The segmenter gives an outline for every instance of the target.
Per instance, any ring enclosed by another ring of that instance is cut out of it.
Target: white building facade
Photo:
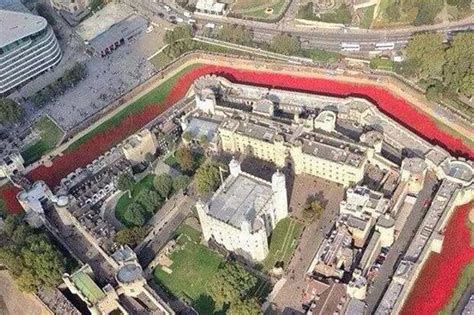
[[[278,171],[273,175],[271,183],[241,171],[240,165],[235,159],[230,162],[230,174],[208,203],[198,202],[196,206],[205,241],[213,240],[227,249],[253,261],[261,261],[268,255],[268,237],[279,221],[288,216],[288,205],[285,175]]]

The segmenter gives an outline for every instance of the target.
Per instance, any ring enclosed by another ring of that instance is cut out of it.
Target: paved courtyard
[[[325,236],[329,231],[338,213],[339,203],[343,200],[344,194],[343,188],[337,184],[326,181],[319,178],[307,175],[296,175],[290,197],[290,205],[293,209],[292,216],[299,217],[303,206],[308,196],[317,196],[325,207],[324,212],[320,220],[316,220],[305,228],[295,252],[292,260],[284,277],[287,280],[275,298],[273,302],[284,314],[290,314],[303,311],[301,301],[302,294],[305,287],[305,276],[311,262]]]

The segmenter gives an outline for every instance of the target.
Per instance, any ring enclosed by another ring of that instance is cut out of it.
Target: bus
[[[341,51],[360,51],[360,45],[356,43],[341,43]]]
[[[385,42],[381,43],[377,43],[375,46],[375,50],[383,51],[386,50],[393,50],[395,47],[395,43],[393,42]]]

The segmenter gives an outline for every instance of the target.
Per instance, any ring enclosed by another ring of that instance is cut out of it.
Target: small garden
[[[38,133],[39,139],[34,143],[24,149],[21,154],[27,165],[40,159],[43,155],[52,150],[56,147],[63,136],[64,132],[60,128],[49,116],[42,116],[32,127],[32,131]]]
[[[178,191],[187,187],[190,181],[189,177],[185,175],[179,175],[172,178],[169,174],[164,174],[157,176],[150,174],[147,175],[140,180],[136,182],[134,178],[129,174],[125,173],[118,178],[117,187],[125,193],[121,196],[116,205],[115,212],[116,218],[127,227],[142,227],[151,218],[172,195]]]
[[[188,302],[201,314],[213,314],[217,313],[242,314],[242,310],[249,310],[251,314],[259,314],[260,304],[269,292],[269,284],[250,273],[234,262],[228,262],[219,254],[200,244],[200,233],[189,226],[183,225],[177,230],[177,248],[171,253],[170,258],[172,262],[167,271],[159,265],[154,272],[154,278],[157,283],[163,286],[172,294]]]

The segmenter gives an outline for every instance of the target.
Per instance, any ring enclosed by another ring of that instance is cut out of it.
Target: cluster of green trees
[[[392,22],[400,21],[403,17],[414,25],[420,25],[433,24],[437,15],[443,10],[444,4],[444,0],[396,0],[390,1],[385,11],[385,15],[388,20]],[[460,11],[470,10],[470,0],[447,0],[448,5],[456,6]]]
[[[301,49],[301,45],[299,40],[297,37],[290,35],[286,33],[282,33],[274,36],[271,43],[270,48],[274,52],[286,55],[298,55]]]
[[[143,187],[136,196],[133,196],[133,201],[128,206],[124,213],[124,219],[131,223],[134,226],[140,227],[144,225],[149,218],[153,215],[172,194],[179,190],[187,187],[190,181],[189,177],[185,175],[180,175],[173,178],[167,174],[163,174],[154,178],[152,187]],[[117,179],[117,188],[123,191],[129,191],[129,198],[132,198],[132,192],[137,184],[132,176],[128,173],[124,173]],[[134,230],[129,233],[135,233],[139,230]]]
[[[24,114],[24,110],[23,109],[18,103],[13,100],[9,99],[10,98],[1,97],[0,100],[0,124],[12,123],[16,122],[22,118]]]
[[[436,98],[442,94],[448,96],[459,93],[469,97],[474,96],[474,49],[474,33],[467,32],[455,35],[452,41],[448,44],[443,43],[443,38],[441,34],[435,33],[423,33],[413,36],[407,45],[406,52],[407,57],[405,61],[398,66],[398,72],[409,77],[422,81],[427,82],[427,97],[432,98]]]
[[[147,232],[145,228],[137,226],[137,227],[126,228],[121,230],[117,232],[114,238],[114,241],[119,245],[128,245],[133,248],[134,247],[138,245],[145,237]]]
[[[40,107],[45,105],[49,100],[54,98],[62,94],[67,90],[75,85],[87,76],[87,69],[85,65],[80,63],[76,63],[73,67],[67,70],[62,77],[36,93],[30,99],[36,106]]]
[[[5,220],[5,224],[3,232],[1,236],[2,240],[0,247],[0,263],[6,266],[9,270],[20,290],[27,292],[33,292],[37,291],[39,287],[54,287],[61,282],[63,273],[66,271],[67,259],[51,241],[48,236],[39,230],[33,229],[22,221],[22,216],[8,216]]]
[[[319,21],[329,23],[335,23],[347,25],[351,24],[352,20],[352,15],[351,8],[345,3],[343,3],[332,12],[330,12],[319,14],[315,14],[314,10],[314,6],[313,2],[308,2],[308,3],[300,7],[296,16],[300,19]]]
[[[253,43],[253,36],[252,31],[245,27],[246,26],[238,25],[224,24],[217,34],[217,38],[221,40],[237,44],[251,46]]]
[[[217,162],[209,160],[201,165],[197,170],[195,176],[195,186],[198,193],[202,195],[206,195],[216,190],[221,185],[220,168],[225,170],[225,167]]]
[[[236,264],[227,263],[222,265],[209,284],[208,291],[218,307],[223,308],[228,306],[227,313],[231,315],[254,315],[261,314],[259,301],[253,296],[258,282],[256,277],[248,272],[242,267]]]

